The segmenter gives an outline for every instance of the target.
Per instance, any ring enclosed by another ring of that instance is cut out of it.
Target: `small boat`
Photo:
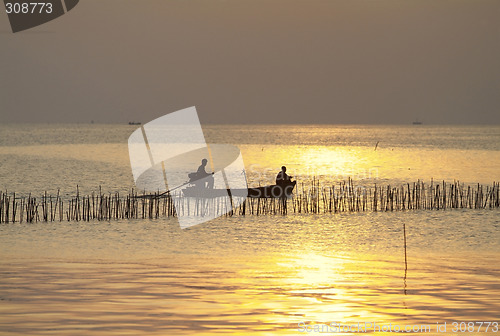
[[[272,185],[261,187],[242,189],[215,189],[201,188],[197,186],[191,186],[182,190],[183,194],[187,197],[210,198],[229,196],[234,196],[254,198],[286,198],[291,197],[294,188],[296,184],[296,180],[292,182],[289,182],[283,185]]]
[[[141,122],[134,122],[132,121],[127,124],[131,125],[141,125]]]
[[[273,185],[261,187],[253,188],[248,188],[248,197],[253,198],[276,198],[291,197],[294,188],[296,184],[296,181],[290,181],[285,184],[279,185]]]
[[[422,125],[422,122],[418,121],[418,119],[417,119],[411,123],[414,125]]]

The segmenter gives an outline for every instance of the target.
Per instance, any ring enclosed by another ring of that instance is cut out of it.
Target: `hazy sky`
[[[6,13],[0,13],[0,122],[110,122],[147,121],[176,110],[196,105],[202,123],[348,123],[407,124],[417,118],[426,123],[500,123],[500,1],[464,0],[363,0],[267,0],[83,0],[69,13],[49,23],[25,32],[11,33]]]

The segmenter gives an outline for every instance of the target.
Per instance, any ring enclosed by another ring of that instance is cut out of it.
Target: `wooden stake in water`
[[[405,222],[403,222],[404,243],[404,247],[405,263],[404,284],[404,293],[406,296],[406,288],[407,270],[407,248],[406,233],[406,229]]]

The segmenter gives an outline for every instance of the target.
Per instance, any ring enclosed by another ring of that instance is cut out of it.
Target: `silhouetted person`
[[[203,186],[205,186],[205,181],[207,184],[207,188],[213,189],[214,183],[213,173],[211,174],[207,173],[205,168],[207,164],[207,159],[202,159],[201,164],[198,168],[197,172],[196,173],[196,179],[199,180],[201,179],[201,182],[203,182]]]
[[[286,167],[284,166],[281,167],[282,170],[277,174],[276,181],[276,185],[281,185],[279,186],[288,185],[291,181],[292,176],[290,176],[287,174],[286,173]]]

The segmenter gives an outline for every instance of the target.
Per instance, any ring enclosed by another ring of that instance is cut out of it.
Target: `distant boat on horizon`
[[[127,124],[132,125],[141,125],[141,122],[130,122]]]
[[[418,117],[416,120],[411,123],[414,125],[422,125],[422,122],[418,121]]]

